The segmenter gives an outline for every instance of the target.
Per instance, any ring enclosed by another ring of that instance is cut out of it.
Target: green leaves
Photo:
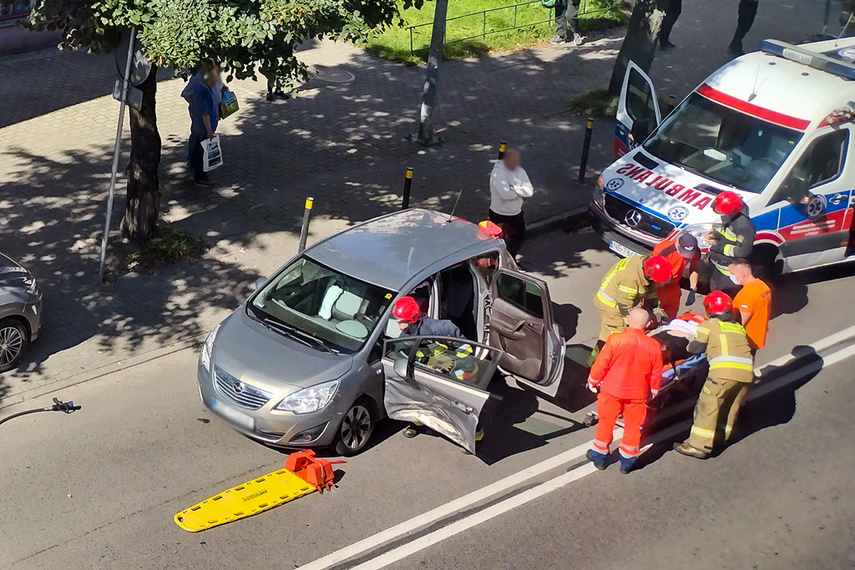
[[[398,15],[399,4],[394,0],[64,0],[37,0],[28,22],[32,28],[56,27],[64,31],[63,45],[72,48],[86,48],[96,51],[110,51],[115,44],[122,28],[135,27],[149,59],[155,63],[181,69],[195,67],[203,59],[216,59],[232,74],[240,78],[255,77],[257,72],[267,76],[275,76],[286,83],[306,76],[306,68],[293,56],[297,47],[307,39],[328,37],[353,41],[365,40],[370,29],[391,23]],[[421,5],[424,0],[405,0],[403,5]]]

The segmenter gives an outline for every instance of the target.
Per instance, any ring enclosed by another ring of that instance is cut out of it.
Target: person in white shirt
[[[526,172],[520,165],[521,158],[519,152],[514,149],[507,149],[502,159],[496,162],[490,176],[490,185],[491,201],[489,215],[489,220],[502,228],[509,253],[515,257],[518,253],[524,239],[526,230],[524,215],[522,208],[524,199],[533,196],[533,187]]]

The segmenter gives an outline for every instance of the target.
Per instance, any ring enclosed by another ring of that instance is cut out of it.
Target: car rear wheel
[[[356,455],[365,449],[373,433],[376,418],[373,412],[373,407],[366,398],[359,398],[346,412],[338,429],[334,445],[334,449],[337,454],[345,456]]]
[[[27,346],[28,342],[26,329],[21,323],[14,319],[6,319],[0,322],[0,372],[5,372],[15,367],[22,356]]]

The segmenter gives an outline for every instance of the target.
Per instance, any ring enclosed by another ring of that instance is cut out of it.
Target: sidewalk
[[[19,260],[38,277],[45,292],[44,332],[17,370],[0,376],[0,408],[197,342],[246,296],[257,277],[269,273],[295,252],[304,197],[315,196],[311,241],[342,227],[399,208],[404,169],[410,165],[415,171],[411,203],[450,211],[462,190],[456,214],[472,220],[484,219],[489,201],[487,178],[499,140],[519,148],[537,191],[525,210],[530,223],[586,204],[594,174],[583,187],[575,183],[585,120],[565,111],[570,97],[607,83],[623,30],[614,30],[577,49],[552,46],[441,64],[437,120],[446,144],[427,150],[404,139],[415,131],[424,69],[393,64],[344,43],[316,42],[299,55],[319,73],[290,102],[265,102],[263,82],[232,82],[242,110],[220,124],[226,165],[211,175],[218,187],[200,190],[187,181],[183,163],[188,122],[186,105],[179,97],[181,79],[164,79],[158,86],[158,123],[164,144],[161,176],[164,218],[203,237],[211,248],[201,259],[154,274],[130,274],[107,286],[96,285],[99,249],[118,104],[110,97],[115,64],[112,57],[50,51],[0,58],[0,199],[0,250]],[[724,48],[735,21],[736,0],[713,7],[696,0],[687,0],[673,37],[680,49],[660,55],[652,75],[679,98],[728,57]],[[795,41],[817,30],[824,7],[812,1],[760,12],[751,39],[773,35]],[[596,123],[589,168],[600,168],[610,161],[613,124],[604,120]],[[113,227],[117,227],[124,201],[124,181],[120,176]]]

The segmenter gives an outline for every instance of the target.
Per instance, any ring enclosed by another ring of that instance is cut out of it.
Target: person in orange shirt
[[[647,403],[657,394],[660,384],[663,364],[661,347],[657,341],[644,333],[649,321],[649,313],[641,308],[633,308],[628,312],[626,330],[609,336],[594,363],[587,382],[590,391],[597,393],[599,419],[593,444],[586,456],[600,470],[605,469],[615,423],[620,413],[624,418],[624,432],[619,446],[620,462],[620,472],[625,474],[631,471],[640,453],[641,429],[647,414]]]
[[[697,264],[700,258],[700,253],[697,240],[692,234],[684,233],[677,240],[671,239],[662,240],[653,248],[653,255],[660,255],[667,259],[672,269],[671,280],[658,286],[656,292],[659,302],[659,306],[671,320],[675,319],[679,311],[681,298],[681,289],[680,282],[687,264],[690,268],[689,282],[690,286],[690,292],[687,298],[687,305],[690,306],[694,304],[698,280]]]
[[[742,286],[741,290],[735,295],[733,305],[741,317],[740,321],[744,328],[753,354],[765,345],[771,308],[771,291],[767,284],[754,276],[750,262],[744,259],[737,259],[730,264],[728,269],[736,282]]]

